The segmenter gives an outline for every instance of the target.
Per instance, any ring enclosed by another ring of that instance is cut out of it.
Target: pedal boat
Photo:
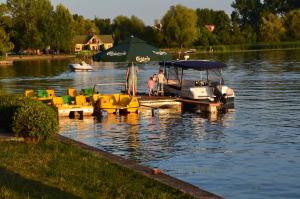
[[[41,90],[37,90],[36,92],[32,89],[26,89],[24,92],[24,96],[27,97],[47,103],[51,101],[55,95],[55,90],[53,89]]]
[[[55,97],[53,98],[51,103],[56,109],[58,113],[58,116],[63,117],[69,117],[73,115],[78,113],[81,116],[91,116],[94,112],[94,108],[90,102],[89,104],[86,100],[86,97],[82,95],[78,95],[74,97],[75,99],[75,101],[71,101],[71,97],[69,96]]]
[[[120,83],[113,83],[109,84],[96,84],[94,87],[93,91],[94,93],[92,99],[95,108],[95,112],[104,111],[110,114],[112,113],[119,114],[133,113],[137,113],[140,105],[138,100],[137,97],[128,95],[128,94],[117,93],[113,94],[102,94],[96,91],[96,87],[100,86],[117,85],[126,84]]]

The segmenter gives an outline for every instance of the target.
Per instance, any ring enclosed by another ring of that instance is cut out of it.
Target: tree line
[[[236,0],[231,4],[234,9],[230,16],[223,11],[217,11],[209,9],[193,9],[180,5],[171,6],[170,8],[160,20],[155,20],[153,26],[146,26],[142,20],[135,16],[128,17],[120,15],[112,20],[108,18],[100,19],[102,18],[87,19],[82,16],[75,14],[71,14],[69,10],[63,5],[59,4],[54,8],[50,0],[7,0],[7,2],[0,4],[0,56],[11,50],[20,51],[26,49],[37,49],[41,50],[50,48],[64,52],[71,52],[74,46],[73,39],[75,35],[86,35],[90,33],[99,34],[112,34],[115,42],[122,40],[130,35],[134,35],[149,42],[150,43],[163,48],[202,46],[236,44],[246,44],[258,42],[269,42],[294,41],[300,39],[300,0]]]

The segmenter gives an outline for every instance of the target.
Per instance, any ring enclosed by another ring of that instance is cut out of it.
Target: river
[[[135,160],[144,165],[157,168],[170,175],[227,198],[300,198],[300,104],[300,50],[288,50],[286,51],[265,51],[241,53],[230,53],[206,55],[191,55],[192,58],[211,59],[225,62],[228,66],[224,73],[224,77],[226,84],[233,88],[236,95],[234,111],[216,116],[204,115],[196,112],[167,110],[156,110],[153,117],[150,113],[133,114],[126,116],[106,115],[97,120],[89,116],[83,120],[73,119],[60,119],[60,130],[61,134],[118,155]],[[75,87],[79,89],[91,87],[96,83],[115,82],[123,81],[126,70],[125,64],[101,63],[92,63],[95,67],[95,72],[72,72],[68,70],[68,64],[71,60],[16,61],[13,66],[0,66],[0,89],[2,93],[23,93],[24,89],[54,88],[58,94],[64,94],[67,87]],[[138,83],[140,92],[146,92],[146,82],[149,76],[157,72],[159,65],[149,64],[141,67]],[[112,93],[120,88],[109,87],[105,89]]]

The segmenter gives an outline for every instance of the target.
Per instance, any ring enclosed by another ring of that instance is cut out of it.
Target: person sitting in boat
[[[157,74],[158,80],[158,84],[157,93],[163,93],[163,85],[166,80],[162,69],[160,69],[158,76]]]
[[[137,95],[137,81],[138,67],[136,66],[132,63],[133,64],[128,64],[127,72],[126,73],[127,89],[128,95],[130,95],[131,91],[132,88],[132,95],[135,96]]]
[[[154,89],[153,91],[155,84],[155,82],[152,76],[151,76],[148,81],[147,83],[148,91],[149,96],[152,96],[154,92]]]

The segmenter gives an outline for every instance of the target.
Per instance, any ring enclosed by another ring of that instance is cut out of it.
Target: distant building
[[[84,50],[90,50],[95,51],[104,50],[112,47],[114,42],[112,35],[99,35],[91,34],[89,35],[78,35],[74,37],[74,42],[75,46],[74,51],[75,53]]]

